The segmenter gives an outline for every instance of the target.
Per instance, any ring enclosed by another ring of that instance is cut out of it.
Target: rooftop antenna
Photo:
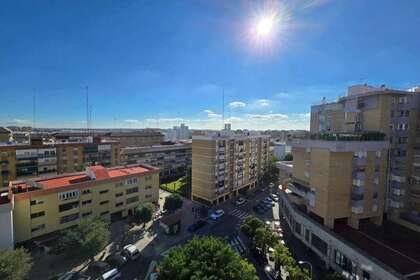
[[[89,104],[89,91],[88,86],[85,87],[86,93],[86,126],[88,134],[89,134],[90,130],[90,121]]]
[[[225,124],[224,119],[224,90],[223,88],[222,95],[222,129],[224,126],[224,122]]]
[[[36,126],[36,91],[34,87],[33,90],[33,126],[32,130],[34,131]]]

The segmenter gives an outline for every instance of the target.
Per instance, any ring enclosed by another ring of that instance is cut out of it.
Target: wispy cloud
[[[228,106],[231,108],[242,108],[246,107],[247,104],[243,102],[239,101],[232,101],[234,102],[230,102]]]
[[[271,113],[269,114],[248,114],[249,118],[259,120],[271,121],[278,120],[287,120],[288,118],[289,117],[285,114],[275,113]]]
[[[270,100],[266,99],[261,99],[257,100],[257,103],[258,105],[263,107],[270,106]]]
[[[277,92],[279,93],[275,93],[274,96],[275,98],[282,99],[287,99],[292,97],[292,94],[291,94],[287,92]]]
[[[203,111],[206,113],[207,113],[208,118],[220,118],[221,116],[221,115],[216,113],[211,110],[206,109],[206,110]]]

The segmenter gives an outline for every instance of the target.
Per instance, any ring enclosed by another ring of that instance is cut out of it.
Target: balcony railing
[[[367,163],[367,158],[365,157],[359,158],[361,157],[354,157],[353,160],[353,165],[361,166],[365,166]]]

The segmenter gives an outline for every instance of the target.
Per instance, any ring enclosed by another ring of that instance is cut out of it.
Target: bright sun
[[[267,36],[271,33],[273,29],[274,21],[273,17],[269,16],[265,16],[258,21],[256,28],[257,34],[260,36]]]

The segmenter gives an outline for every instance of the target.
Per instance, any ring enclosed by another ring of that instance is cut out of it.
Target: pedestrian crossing
[[[240,227],[248,216],[250,216],[251,215],[241,210],[237,209],[233,209],[233,210],[229,212],[229,214],[238,218],[240,220],[236,223],[235,228],[237,230],[241,229],[240,228]]]
[[[239,236],[234,236],[233,238],[229,240],[229,244],[235,252],[239,254],[239,255],[243,255],[245,253],[246,249],[246,248],[243,242]]]

